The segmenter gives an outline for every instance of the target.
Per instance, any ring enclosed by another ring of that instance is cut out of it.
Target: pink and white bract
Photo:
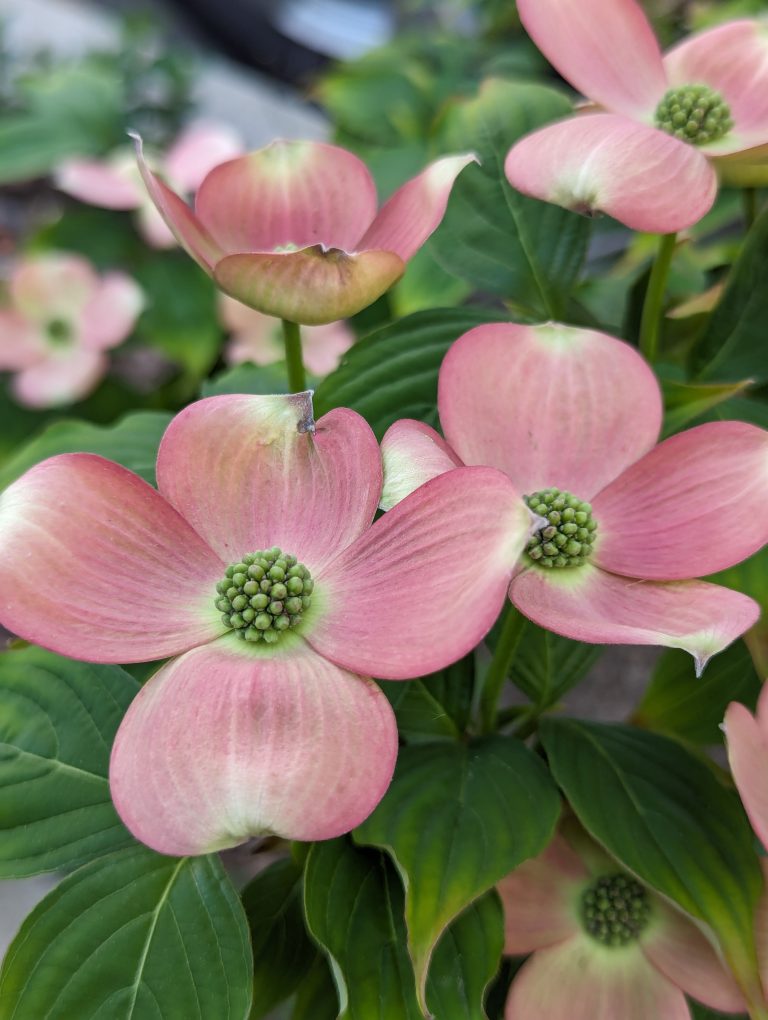
[[[764,847],[768,848],[768,685],[763,686],[754,717],[743,704],[733,702],[728,706],[724,723],[730,768],[741,798],[754,830]],[[768,905],[766,905],[766,916],[768,919]],[[766,962],[768,971],[768,953]]]
[[[105,374],[108,366],[106,351],[117,346],[128,337],[144,305],[143,293],[132,279],[122,272],[110,272],[100,277],[90,263],[82,257],[69,254],[47,254],[24,260],[12,272],[8,287],[9,303],[0,313],[0,370],[14,372],[13,393],[20,403],[36,408],[55,407],[75,402],[90,393]]]
[[[12,632],[61,654],[90,661],[120,663],[173,657],[143,687],[120,726],[112,754],[110,781],[114,803],[135,836],[163,854],[199,854],[238,844],[253,834],[275,833],[300,840],[328,839],[355,827],[374,808],[389,784],[397,751],[397,728],[388,700],[368,676],[403,679],[433,672],[469,652],[490,628],[504,600],[513,565],[530,531],[530,515],[507,477],[492,468],[461,468],[432,481],[371,527],[383,481],[378,443],[366,422],[350,409],[336,409],[313,424],[309,393],[283,397],[219,396],[191,404],[172,421],[159,448],[156,489],[114,462],[89,454],[58,455],[34,467],[0,495],[0,620]],[[226,568],[248,554],[276,547],[299,559],[315,587],[306,606],[280,572],[253,583]],[[245,606],[253,588],[255,600],[270,590],[269,615],[303,614],[273,640],[249,642],[244,626],[260,628],[259,616]],[[238,613],[225,625],[220,604],[230,583],[245,594],[229,597]],[[56,584],[42,583],[31,563],[50,564]]]
[[[693,225],[710,209],[717,191],[717,171],[728,176],[730,166],[752,165],[768,142],[768,26],[757,21],[738,20],[692,35],[662,56],[652,29],[637,0],[519,0],[518,8],[523,25],[549,61],[577,89],[594,103],[587,111],[529,134],[510,149],[505,168],[510,183],[526,194],[582,212],[603,210],[633,229],[670,234]]]
[[[691,1020],[685,993],[719,1011],[740,1012],[745,1006],[736,984],[723,967],[712,945],[693,922],[629,875],[580,831],[572,842],[560,833],[539,857],[524,863],[498,884],[505,912],[505,952],[514,955],[533,952],[512,982],[506,1006],[505,1020]],[[623,920],[605,923],[603,909],[618,915]]]
[[[105,159],[70,159],[61,164],[54,176],[56,187],[85,203],[114,210],[136,210],[140,231],[147,242],[155,248],[174,247],[176,239],[154,206],[143,185],[133,152],[129,149],[119,149]],[[195,120],[181,132],[160,163],[163,173],[174,188],[184,194],[193,193],[214,166],[243,153],[243,144],[236,132],[227,125]]]
[[[376,187],[368,170],[357,156],[339,147],[310,141],[275,141],[267,147],[218,166],[207,175],[197,191],[193,211],[145,165],[139,145],[139,165],[150,195],[182,246],[225,292],[257,310],[295,322],[314,325],[349,317],[379,298],[404,273],[405,265],[441,222],[456,175],[475,158],[471,153],[439,159],[401,187],[377,213]]]
[[[228,364],[233,365],[249,362],[259,365],[268,365],[282,360],[285,356],[285,351],[280,320],[257,311],[226,295],[221,295],[219,302],[219,316],[223,324],[232,334],[225,350],[225,358]],[[355,341],[354,334],[343,320],[316,326],[307,327],[302,334],[302,353],[304,364],[312,374],[319,377],[327,375],[336,368],[343,355]]]
[[[746,559],[768,541],[768,432],[736,421],[704,424],[657,443],[662,420],[661,390],[650,368],[632,347],[603,333],[559,325],[488,324],[468,331],[449,350],[439,372],[438,407],[445,440],[424,424],[406,421],[395,422],[383,439],[385,485],[382,506],[388,508],[427,479],[460,463],[491,465],[505,472],[536,513],[545,514],[534,494],[554,489],[588,503],[565,515],[561,508],[545,521],[518,567],[509,592],[513,604],[536,624],[574,639],[596,643],[658,644],[688,650],[700,673],[709,658],[751,627],[759,616],[759,605],[742,593],[696,579]]]

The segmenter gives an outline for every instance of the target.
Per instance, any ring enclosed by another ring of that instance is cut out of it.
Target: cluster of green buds
[[[703,145],[717,141],[726,135],[734,126],[729,106],[718,92],[704,85],[689,85],[668,90],[656,109],[655,120],[656,127],[686,142],[697,145]]]
[[[242,560],[228,567],[224,579],[217,584],[216,606],[226,627],[234,631],[240,639],[253,643],[261,641],[272,643],[277,642],[283,632],[300,624],[304,612],[309,608],[314,585],[308,569],[293,556],[284,554],[278,547],[245,555]]]
[[[648,923],[651,907],[646,890],[632,877],[623,873],[599,877],[583,893],[581,904],[582,922],[587,933],[604,945],[615,947],[624,946],[636,939]]]
[[[549,522],[533,534],[527,546],[527,555],[537,565],[549,568],[563,568],[581,565],[590,557],[596,535],[597,524],[592,516],[590,504],[556,488],[548,488],[523,497],[532,512]]]

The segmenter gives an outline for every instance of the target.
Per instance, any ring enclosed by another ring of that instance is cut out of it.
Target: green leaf
[[[47,458],[61,453],[84,452],[96,454],[114,460],[138,474],[153,485],[155,480],[155,460],[160,440],[172,416],[169,412],[139,411],[127,415],[114,425],[100,426],[78,420],[62,420],[46,427],[0,467],[0,489],[5,488],[32,466]]]
[[[394,860],[405,886],[408,942],[422,1002],[427,970],[436,942],[453,919],[473,901],[523,861],[540,853],[551,839],[560,809],[558,794],[541,760],[521,742],[511,737],[495,736],[471,743],[438,743],[401,747],[393,783],[372,815],[354,831],[355,842],[385,848]]]
[[[335,985],[325,955],[318,954],[310,969],[303,977],[299,986],[290,1016],[290,1020],[337,1020],[338,1012],[338,999]]]
[[[759,675],[765,677],[768,673],[768,545],[743,562],[710,577],[709,579],[744,593],[755,599],[760,604],[762,611],[760,619],[744,636]]]
[[[378,681],[394,710],[401,738],[410,743],[443,739],[458,740],[469,722],[474,681],[474,654],[472,653],[458,662],[426,677],[404,683],[400,681]]]
[[[534,703],[538,709],[543,710],[557,703],[564,694],[581,680],[602,654],[602,647],[564,638],[527,621],[512,664],[511,672],[513,681]]]
[[[765,355],[765,327],[768,314],[768,209],[759,218],[749,233],[737,260],[733,266],[723,295],[709,320],[706,330],[694,349],[693,358],[697,376],[704,380],[737,381],[750,378],[757,382],[768,381],[768,360]]]
[[[224,394],[278,394],[288,392],[287,378],[284,367],[276,365],[259,366],[249,363],[244,363],[224,371],[202,382],[201,396],[206,397]]]
[[[689,999],[688,1003],[691,1014],[692,1020],[749,1020],[747,1014],[722,1013]]]
[[[303,871],[292,859],[287,858],[275,862],[255,877],[242,892],[242,900],[250,929],[254,960],[254,995],[251,1012],[251,1020],[265,1016],[273,1007],[294,992],[307,972],[317,952],[304,927],[302,899],[303,885]]]
[[[24,1017],[54,1020],[140,1020],[243,1020],[250,1006],[252,977],[248,929],[242,908],[217,856],[171,859],[138,846],[92,861],[65,879],[27,918],[8,951],[0,977],[0,1020]]]
[[[437,258],[450,271],[481,289],[502,295],[527,314],[537,318],[560,318],[583,264],[590,232],[590,221],[560,207],[523,196],[507,183],[503,164],[511,145],[525,134],[572,111],[571,103],[564,95],[548,87],[493,79],[484,82],[477,97],[448,107],[442,125],[441,138],[447,151],[476,151],[481,161],[463,171],[453,188],[444,220],[431,242]]]
[[[317,417],[338,406],[350,407],[365,417],[379,439],[395,420],[405,417],[433,421],[435,416],[438,370],[448,348],[461,334],[478,325],[492,321],[508,321],[508,316],[491,311],[472,308],[449,308],[415,313],[377,331],[355,344],[344,357],[340,366],[320,383],[315,394],[315,412]]]
[[[754,710],[761,687],[761,682],[755,670],[749,651],[742,641],[738,641],[712,659],[701,678],[696,678],[691,666],[689,653],[674,649],[666,650],[658,661],[650,683],[633,715],[633,721],[643,727],[663,732],[699,744],[715,744],[723,741],[721,726],[728,703],[738,701]]]
[[[309,930],[328,955],[340,1002],[339,1020],[423,1020],[417,1003],[414,975],[407,950],[402,886],[397,874],[384,855],[376,851],[356,849],[344,838],[313,844],[305,868],[305,914]]]
[[[744,380],[734,383],[690,383],[662,379],[661,383],[665,408],[663,436],[667,437],[679,431],[701,416],[709,412],[742,393],[751,385],[751,380]]]
[[[504,917],[501,902],[495,891],[490,891],[468,907],[448,929],[437,944],[429,970],[426,993],[426,1000],[431,1014],[439,1020],[472,1020],[485,1014],[482,1005],[488,987],[499,969],[504,943]]]
[[[539,730],[554,775],[579,818],[588,831],[635,874],[715,930],[727,956],[754,959],[753,916],[762,887],[762,877],[749,824],[736,794],[721,784],[712,768],[667,737],[623,726],[589,723],[577,719],[544,719]]]
[[[32,646],[0,655],[0,695],[3,705],[0,721],[0,878],[22,877],[56,869],[73,867],[134,842],[114,811],[107,781],[110,750],[117,728],[139,685],[119,667],[76,662]]]

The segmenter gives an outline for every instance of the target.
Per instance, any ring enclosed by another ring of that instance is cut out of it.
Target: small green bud
[[[286,584],[287,589],[292,595],[297,595],[302,593],[304,585],[302,580],[299,576],[291,575]]]
[[[272,619],[267,613],[261,613],[256,616],[253,622],[254,627],[261,631],[266,631],[272,626]]]
[[[256,610],[262,610],[266,608],[269,603],[269,596],[263,593],[259,593],[250,599],[250,605]]]
[[[232,605],[235,610],[239,611],[245,608],[248,604],[248,599],[245,595],[241,594],[235,597],[232,601]]]
[[[259,590],[259,586],[257,582],[253,580],[247,580],[243,586],[243,590],[244,594],[250,597],[256,594]]]

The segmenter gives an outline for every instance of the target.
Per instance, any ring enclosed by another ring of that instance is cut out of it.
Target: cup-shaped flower
[[[397,729],[389,702],[368,676],[403,680],[437,670],[468,652],[490,628],[504,600],[514,562],[530,532],[530,514],[507,477],[492,468],[462,468],[436,479],[371,526],[382,482],[379,446],[365,421],[349,409],[336,409],[313,424],[310,393],[289,396],[220,396],[191,404],[171,422],[158,449],[157,490],[114,462],[85,453],[56,456],[32,468],[0,496],[0,621],[12,632],[67,656],[106,663],[172,658],[147,682],[127,712],[116,738],[109,772],[113,799],[123,820],[136,837],[164,854],[199,854],[238,844],[253,834],[273,833],[306,841],[333,837],[358,825],[380,800],[390,780],[397,749]]]
[[[632,347],[603,333],[555,324],[528,326],[501,323],[478,326],[456,340],[444,359],[439,375],[438,406],[445,441],[423,423],[396,422],[382,440],[386,482],[381,506],[389,507],[425,480],[460,463],[493,466],[507,473],[542,523],[521,560],[510,588],[510,600],[535,623],[576,640],[598,643],[658,644],[686,649],[694,656],[697,669],[757,621],[759,605],[739,592],[696,579],[741,561],[762,547],[768,539],[768,431],[736,421],[700,425],[657,444],[662,418],[661,392],[652,370]]]
[[[582,212],[603,210],[635,230],[670,233],[692,226],[710,209],[717,191],[717,172],[727,177],[730,166],[752,165],[768,138],[768,25],[754,20],[737,20],[694,34],[662,55],[651,27],[637,0],[519,0],[518,10],[529,35],[557,70],[593,103],[588,111],[538,130],[515,144],[506,159],[506,174],[512,185],[524,193]]]
[[[193,211],[146,165],[137,139],[138,161],[150,196],[181,244],[225,292],[263,313],[314,326],[351,316],[379,298],[404,272],[405,264],[441,223],[456,175],[476,157],[470,154],[442,157],[404,185],[377,211],[376,187],[366,166],[350,152],[328,144],[305,141],[275,141],[267,147],[219,165],[206,176],[197,191]]]
[[[232,334],[225,349],[225,359],[230,366],[250,361],[257,365],[268,365],[282,360],[286,356],[280,320],[257,311],[222,293],[219,302],[219,316],[222,323]],[[305,366],[316,377],[325,376],[336,368],[342,356],[354,342],[355,337],[348,325],[343,320],[316,326],[309,326],[302,333],[302,355]]]
[[[734,980],[725,969],[712,945],[695,923],[633,877],[580,831],[577,838],[570,832],[559,834],[540,856],[521,865],[498,885],[505,912],[505,952],[514,955],[533,953],[512,982],[504,1016],[512,1020],[691,1020],[686,994],[715,1009],[727,1012],[741,1012],[745,1005]]]
[[[106,351],[122,343],[129,335],[144,304],[143,292],[134,281],[122,272],[110,272],[100,277],[87,259],[72,254],[52,253],[21,261],[12,272],[8,286],[8,303],[0,312],[0,371],[15,372],[12,387],[16,399],[28,407],[43,408],[73,403],[90,393],[104,375],[108,366]]]
[[[103,160],[75,158],[64,161],[54,173],[54,182],[59,189],[87,204],[115,210],[135,210],[139,229],[145,240],[155,248],[174,247],[176,239],[151,201],[142,182],[133,151],[127,147],[115,150]],[[192,194],[215,166],[242,153],[244,146],[238,134],[228,125],[205,121],[193,121],[183,129],[158,164],[171,186],[183,194]]]

